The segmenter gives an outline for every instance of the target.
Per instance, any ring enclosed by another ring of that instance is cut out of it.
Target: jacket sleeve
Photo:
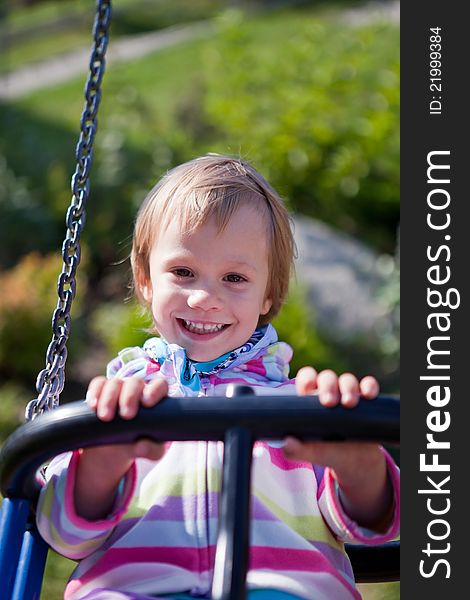
[[[136,477],[135,464],[121,481],[118,490],[111,513],[105,519],[94,521],[89,521],[79,516],[75,510],[73,492],[80,451],[75,451],[56,456],[46,470],[46,483],[41,491],[38,503],[36,520],[39,532],[48,544],[59,553],[71,559],[79,560],[93,553],[112,533],[114,529],[126,512],[134,492]]]
[[[37,508],[37,524],[39,532],[49,545],[59,553],[69,558],[79,560],[91,554],[107,540],[126,512],[134,493],[136,485],[136,469],[135,464],[126,476],[121,480],[111,513],[104,519],[91,522],[79,516],[75,510],[73,494],[76,473],[80,450],[56,456],[48,466],[46,472],[46,483],[41,491]],[[146,381],[152,378],[159,369],[159,365],[150,361],[146,352],[138,347],[123,349],[117,357],[107,365],[107,378],[138,376]]]
[[[393,489],[393,512],[390,525],[385,533],[379,533],[360,526],[347,515],[341,504],[338,493],[338,485],[329,468],[324,469],[323,477],[318,489],[318,500],[321,512],[329,527],[339,540],[346,543],[379,544],[392,540],[398,536],[400,521],[400,484],[399,469],[388,453],[382,448],[386,461],[388,473]]]

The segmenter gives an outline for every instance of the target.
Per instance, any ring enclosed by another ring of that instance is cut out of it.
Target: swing
[[[85,88],[85,105],[80,124],[80,135],[76,150],[77,165],[72,180],[72,199],[66,215],[67,233],[62,247],[63,267],[58,282],[58,303],[52,318],[53,337],[46,353],[46,368],[39,373],[36,384],[38,396],[27,405],[25,422],[6,441],[0,452],[0,486],[4,499],[0,508],[0,576],[2,598],[16,600],[39,599],[48,547],[35,528],[34,509],[42,482],[40,466],[58,454],[81,447],[132,442],[143,436],[158,441],[224,441],[224,454],[219,524],[212,591],[212,600],[243,600],[244,596],[249,542],[250,476],[253,443],[256,439],[275,440],[294,434],[304,439],[372,441],[395,445],[399,443],[399,399],[380,395],[372,404],[360,402],[353,411],[339,407],[325,410],[315,397],[290,397],[287,407],[271,396],[256,396],[249,386],[234,386],[227,391],[227,397],[166,398],[153,409],[141,408],[136,418],[129,422],[118,417],[110,422],[101,422],[82,400],[59,408],[59,397],[64,387],[71,305],[76,291],[75,276],[80,259],[80,237],[84,223],[97,112],[101,96],[100,86],[103,77],[111,11],[111,0],[98,0],[93,32],[94,40],[90,62],[90,71]],[[397,581],[399,577],[399,541],[377,546],[347,545],[357,583]],[[237,403],[230,398],[237,395]]]

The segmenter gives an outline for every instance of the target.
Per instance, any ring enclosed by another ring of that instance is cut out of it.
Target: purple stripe
[[[215,492],[192,495],[178,496],[160,496],[155,499],[155,504],[142,516],[142,520],[158,521],[157,520],[187,522],[199,519],[213,518],[217,518],[218,514],[218,493]]]
[[[156,499],[157,504],[151,507],[140,519],[147,521],[175,521],[179,522],[190,521],[197,519],[203,520],[207,518],[218,518],[218,505],[219,495],[216,491],[206,494],[182,496],[169,496],[161,497]],[[252,518],[257,520],[272,521],[279,521],[279,518],[272,513],[256,496],[252,496]]]
[[[100,551],[104,551],[109,549],[118,541],[128,533],[134,526],[138,525],[141,521],[141,517],[135,517],[133,518],[126,518],[117,525],[115,529],[111,535],[100,547]]]
[[[318,493],[317,496],[319,496],[321,492],[321,490],[324,484],[323,481],[325,467],[323,466],[312,464],[317,484]]]
[[[121,592],[107,588],[95,588],[84,596],[81,597],[81,600],[159,600],[155,595],[150,596],[136,593],[137,592]],[[164,598],[164,595],[158,598]]]
[[[354,576],[350,561],[345,552],[332,547],[326,542],[307,540],[311,545],[325,556],[335,567],[352,580],[354,580]]]

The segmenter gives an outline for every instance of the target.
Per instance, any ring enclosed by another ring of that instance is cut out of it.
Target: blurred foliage
[[[124,303],[102,303],[93,313],[91,319],[91,328],[93,332],[102,343],[106,351],[106,355],[110,361],[121,350],[127,347],[142,346],[146,339],[154,335],[148,332],[152,325],[151,317],[145,313],[143,308],[135,301]]]
[[[48,239],[53,230],[52,222],[48,215],[39,204],[33,193],[29,188],[25,177],[17,177],[13,171],[8,168],[5,158],[0,154],[0,238],[1,242],[0,253],[0,268],[13,265],[19,256],[31,251],[45,248],[48,243]]]
[[[382,273],[385,279],[385,283],[380,288],[377,295],[377,299],[383,307],[385,318],[381,319],[376,326],[379,343],[380,353],[387,372],[397,373],[399,369],[400,351],[400,279],[399,246],[397,245],[396,257],[386,256],[382,256]]]
[[[399,34],[396,26],[381,24],[352,29],[338,23],[313,18],[293,21],[281,28],[274,17],[257,22],[244,23],[241,13],[230,11],[220,21],[220,33],[217,43],[206,50],[205,89],[201,98],[202,112],[209,126],[216,131],[217,145],[253,158],[271,183],[286,196],[292,209],[328,222],[366,240],[382,250],[393,252],[399,212]]]
[[[287,300],[278,316],[274,319],[273,324],[277,331],[279,339],[288,343],[295,350],[291,364],[290,377],[294,377],[298,370],[304,365],[314,365],[317,370],[328,368],[339,371],[351,368],[329,342],[319,334],[314,325],[314,318],[313,311],[306,301],[306,295],[302,288],[292,286]]]
[[[24,421],[24,412],[26,404],[32,397],[20,384],[10,382],[0,386],[0,443],[9,435]]]
[[[35,379],[37,372],[44,367],[46,349],[52,337],[51,320],[52,312],[58,302],[54,292],[61,264],[61,255],[50,255],[43,257],[34,252],[23,257],[14,268],[0,273],[0,288],[2,292],[0,296],[0,374],[6,378],[19,380],[26,378],[28,382]],[[69,350],[73,352],[80,344],[80,336],[76,334],[70,344]],[[79,317],[80,300],[76,299],[73,309],[74,316]],[[79,284],[83,292],[84,282],[81,277]]]
[[[91,31],[94,15],[94,3],[80,0],[63,0],[59,2],[48,0],[33,3],[21,1],[7,0],[0,15],[0,38],[4,57],[0,65],[0,73],[9,71],[72,51],[78,48],[89,47],[91,42]],[[112,0],[112,31],[113,39],[136,34],[150,32],[182,23],[187,23],[212,17],[224,7],[224,0]]]

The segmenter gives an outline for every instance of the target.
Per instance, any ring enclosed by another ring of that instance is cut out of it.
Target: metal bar
[[[396,443],[399,439],[399,401],[392,397],[380,397],[372,401],[361,401],[354,410],[338,407],[325,409],[315,397],[281,396],[260,396],[250,395],[235,398],[213,397],[166,398],[152,409],[141,408],[136,418],[130,421],[117,417],[111,422],[100,421],[84,402],[69,404],[44,414],[18,428],[6,441],[0,452],[0,485],[3,496],[33,499],[37,490],[36,471],[39,466],[54,456],[71,449],[96,445],[132,442],[141,437],[147,437],[156,441],[223,440],[226,430],[236,426],[249,429],[255,439],[281,439],[288,435],[295,435],[301,439],[370,441]]]
[[[246,576],[248,564],[249,550],[250,502],[251,467],[253,440],[250,432],[244,428],[235,427],[227,431],[224,442],[224,454],[221,496],[219,514],[219,526],[211,598],[215,600],[246,600]]]
[[[15,581],[11,600],[39,600],[42,584],[46,559],[47,558],[48,546],[39,534],[36,528],[33,524],[28,524],[23,536],[23,541],[19,558]]]
[[[379,583],[399,581],[400,577],[400,541],[394,541],[383,544],[370,546],[362,545],[346,544],[346,550],[349,556],[355,575],[356,583]]]
[[[28,501],[23,499],[16,499],[4,498],[0,510],[0,569],[1,597],[10,599],[15,579],[16,572],[22,544],[23,535],[30,509],[30,505]]]

